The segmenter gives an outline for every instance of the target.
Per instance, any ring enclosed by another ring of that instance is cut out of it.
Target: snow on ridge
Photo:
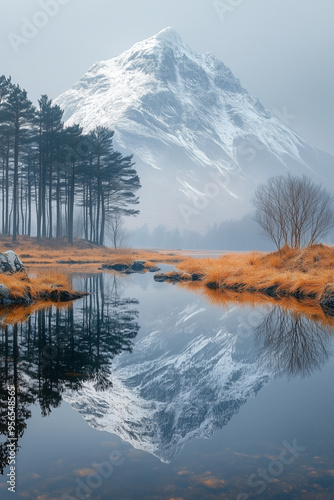
[[[213,223],[233,217],[238,218],[250,212],[250,201],[257,185],[272,176],[290,171],[297,174],[307,173],[318,182],[328,181],[332,158],[325,157],[264,107],[257,98],[250,95],[228,68],[211,53],[199,54],[189,48],[173,28],[168,28],[155,35],[138,43],[117,57],[97,63],[69,90],[53,101],[65,110],[64,117],[67,126],[78,122],[86,133],[100,125],[115,130],[115,148],[134,155],[142,185],[139,224],[147,223],[152,227],[163,224],[171,228],[206,230],[208,221]],[[193,192],[202,190],[211,180],[207,175],[213,172],[227,172],[232,183],[219,191],[219,196],[209,202],[206,210],[201,210],[194,227],[189,227],[189,222],[180,218],[179,204],[190,204],[186,184],[191,184]],[[157,190],[163,185],[166,191],[157,197]],[[158,202],[160,211],[155,210]]]
[[[238,113],[250,132],[257,133],[266,146],[271,149],[280,157],[281,149],[276,147],[274,138],[278,120],[272,114],[263,127],[263,118],[253,106],[254,99],[240,86],[239,80],[235,78],[230,70],[212,54],[197,54],[188,47],[173,28],[167,28],[146,40],[137,43],[118,57],[94,64],[74,87],[57,98],[54,102],[65,108],[65,117],[68,125],[79,122],[88,131],[100,123],[114,128],[121,120],[124,124],[122,128],[126,130],[131,123],[131,119],[123,119],[129,110],[142,108],[142,98],[150,94],[154,96],[161,91],[172,92],[183,110],[196,109],[196,98],[191,89],[187,90],[187,84],[179,73],[189,60],[197,67],[189,67],[191,81],[193,71],[202,71],[211,90],[215,91],[215,102],[210,106],[213,116],[200,116],[212,129],[217,130],[221,143],[225,145],[229,155],[233,158],[234,148],[233,143],[238,134],[238,129],[227,112],[227,108]],[[169,47],[173,52],[176,73],[175,81],[161,84],[155,73],[161,63],[162,54]],[[189,154],[195,150],[194,155],[203,162],[211,163],[204,153],[198,148],[191,137],[185,138],[186,126],[171,142],[186,146]],[[228,77],[239,92],[231,92],[231,89],[218,88],[214,79]],[[288,140],[286,145],[293,156],[297,154],[296,147],[291,147]],[[160,121],[168,123],[163,117],[164,111],[157,107],[157,114],[163,113]],[[147,60],[147,54],[157,57],[151,62]],[[284,133],[288,129],[284,126]]]

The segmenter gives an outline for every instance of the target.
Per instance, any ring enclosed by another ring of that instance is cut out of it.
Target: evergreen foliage
[[[42,238],[60,238],[65,236],[71,244],[75,236],[79,236],[98,245],[104,245],[106,227],[115,214],[123,216],[135,215],[140,212],[133,207],[139,203],[136,193],[141,185],[131,156],[124,156],[113,148],[113,131],[101,126],[85,135],[79,124],[64,128],[62,110],[49,99],[47,95],[41,95],[37,110],[28,98],[26,91],[13,84],[10,78],[0,76],[0,204],[1,210],[0,231],[5,235],[12,235],[13,242],[17,242],[17,236],[21,234],[30,236],[36,233],[38,241]]]

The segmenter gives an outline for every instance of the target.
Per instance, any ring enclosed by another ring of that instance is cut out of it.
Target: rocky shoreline
[[[120,263],[110,264],[103,264],[98,270],[111,270],[119,272],[126,274],[140,273],[151,272],[156,272],[161,271],[159,267],[151,265],[152,264],[147,264],[145,260],[136,260],[131,264]]]
[[[203,274],[195,273],[188,273],[175,268],[171,271],[166,273],[159,272],[160,268],[144,260],[136,260],[131,263],[116,263],[104,264],[98,270],[109,270],[124,274],[132,274],[136,273],[143,274],[147,272],[155,273],[154,280],[161,283],[165,282],[174,284],[178,283],[197,282],[202,282],[207,289],[220,291],[229,290],[241,293],[244,292],[259,293],[275,299],[275,298],[290,297],[300,300],[309,299],[316,301],[327,315],[334,316],[334,283],[327,285],[320,297],[313,293],[306,293],[301,290],[297,289],[292,292],[288,292],[281,289],[279,284],[265,288],[258,288],[255,286],[247,286],[243,283],[226,284],[215,281],[208,281],[207,277]],[[74,291],[60,284],[54,283],[49,283],[47,289],[40,291],[37,299],[31,292],[31,282],[23,263],[14,251],[9,250],[4,253],[0,253],[0,305],[25,304],[30,304],[38,300],[43,301],[66,302],[78,299],[88,294],[85,292]],[[23,293],[19,296],[16,289],[14,292],[11,287],[1,282],[1,275],[8,276],[16,276],[22,284]]]
[[[23,263],[14,251],[10,250],[0,254],[0,305],[29,305],[37,301],[68,302],[82,297],[89,294],[85,292],[74,291],[69,287],[65,287],[64,285],[55,283],[47,283],[43,290],[38,292],[38,297],[34,296],[32,290],[35,285],[28,275]],[[1,282],[1,276],[5,277],[6,284]]]
[[[313,293],[307,294],[298,289],[291,293],[286,292],[279,289],[279,285],[266,288],[247,287],[242,283],[236,283],[232,285],[221,284],[215,281],[209,281],[204,284],[204,286],[212,290],[222,291],[229,290],[241,293],[244,292],[259,293],[274,298],[290,297],[300,300],[311,299],[317,301],[317,296]],[[205,275],[195,273],[191,274],[177,270],[173,270],[171,273],[159,273],[154,276],[154,280],[157,282],[167,282],[172,284],[186,282],[204,281]],[[332,316],[334,316],[334,284],[332,285],[328,285],[318,301],[325,314]]]

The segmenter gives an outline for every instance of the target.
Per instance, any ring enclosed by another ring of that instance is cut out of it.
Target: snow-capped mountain
[[[288,172],[305,173],[328,186],[333,164],[333,157],[312,147],[264,107],[244,89],[228,68],[211,53],[199,54],[191,50],[173,28],[167,28],[151,38],[138,43],[118,57],[93,65],[80,81],[53,102],[64,108],[66,124],[79,123],[87,132],[100,124],[115,130],[115,147],[128,154],[133,153],[142,185],[140,196],[141,223],[148,222],[152,227],[164,222],[167,226],[201,230],[213,222],[241,216],[249,211],[251,198],[257,184],[270,176]]]
[[[174,302],[168,305],[168,322],[165,300],[155,302],[154,310],[144,304],[141,314],[145,314],[145,320],[131,354],[125,352],[113,360],[111,377],[112,388],[98,393],[92,382],[86,382],[78,392],[68,391],[63,397],[95,429],[116,434],[137,449],[153,454],[164,462],[171,462],[191,440],[197,437],[209,438],[218,430],[223,428],[248,400],[273,378],[273,371],[258,363],[256,347],[252,336],[245,336],[245,327],[254,313],[252,309],[232,308],[228,310],[214,309],[199,299],[194,301],[192,296],[182,296],[175,288],[172,293],[178,295]],[[257,321],[261,321],[268,311],[264,310],[258,314]],[[166,293],[158,291],[154,293],[166,297]]]

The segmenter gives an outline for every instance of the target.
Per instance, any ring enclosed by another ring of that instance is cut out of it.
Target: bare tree
[[[309,178],[305,176],[300,177],[289,174],[270,178],[266,185],[262,184],[256,190],[253,203],[256,208],[256,220],[259,224],[263,234],[274,242],[278,249],[285,245],[294,248],[311,245],[315,243],[325,236],[334,225],[334,213],[333,198],[326,189],[316,184]]]
[[[302,377],[311,375],[313,371],[321,369],[330,356],[331,350],[331,329],[316,322],[300,313],[286,311],[276,305],[267,315],[261,323],[255,330],[255,338],[260,348],[258,354],[258,360],[259,366],[264,367],[274,374],[285,374],[291,376],[301,375]]]
[[[127,232],[124,227],[124,222],[120,213],[116,211],[108,220],[107,225],[107,235],[111,240],[114,247],[116,249],[122,246],[125,242],[129,236]]]

